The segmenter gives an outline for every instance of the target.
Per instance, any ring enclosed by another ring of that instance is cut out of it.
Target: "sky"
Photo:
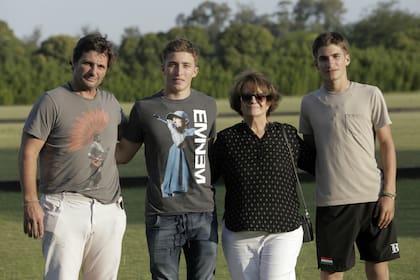
[[[0,20],[5,21],[18,39],[23,39],[30,36],[37,27],[41,30],[41,40],[51,36],[63,34],[73,36],[81,36],[82,28],[86,27],[90,30],[98,30],[115,43],[120,43],[124,29],[131,27],[137,27],[142,34],[153,32],[165,32],[175,25],[175,19],[179,14],[190,15],[192,10],[204,1],[194,0],[120,0],[116,1],[98,0],[0,0]],[[370,0],[342,0],[347,11],[344,17],[343,23],[350,23],[358,20],[375,8],[380,1]],[[218,3],[227,3],[234,14],[238,7],[238,3],[253,6],[257,14],[269,14],[276,10],[279,0],[211,0]],[[420,0],[398,0],[396,7],[420,15]],[[298,0],[292,0],[294,4]]]

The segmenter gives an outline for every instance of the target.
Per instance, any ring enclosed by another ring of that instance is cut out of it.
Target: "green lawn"
[[[20,192],[0,192],[0,229],[2,242],[0,242],[1,261],[0,266],[0,279],[41,279],[43,262],[39,240],[30,239],[23,234],[22,225],[22,209]],[[391,262],[391,279],[398,280],[404,280],[417,279],[420,274],[420,268],[417,263],[420,249],[420,205],[418,201],[420,194],[420,180],[399,180],[398,185],[398,193],[396,221],[398,228],[401,259]],[[144,221],[144,187],[124,188],[123,191],[128,219],[127,229],[125,235],[119,276],[120,280],[145,279],[150,279],[148,268],[148,256],[145,236]],[[316,267],[315,244],[313,242],[304,244],[298,261],[297,270],[298,279],[317,279],[318,275]],[[220,244],[219,242],[219,254],[216,273],[216,279],[230,279]],[[354,279],[355,280],[364,279],[363,263],[357,259],[356,267],[346,274],[346,280]],[[314,216],[314,185],[305,183],[304,186],[305,194],[312,216]],[[224,190],[222,186],[217,186],[217,200],[219,219],[223,211],[223,204]],[[181,279],[185,279],[185,265],[181,263]]]
[[[0,191],[0,235],[1,239],[0,246],[1,257],[0,268],[0,280],[40,279],[42,274],[42,258],[39,240],[33,240],[24,236],[22,228],[22,215],[21,194],[17,192],[8,192]],[[397,215],[396,220],[399,231],[399,240],[402,258],[391,263],[391,279],[397,279],[404,280],[417,279],[420,274],[420,267],[417,263],[420,249],[420,205],[419,201],[420,193],[420,179],[416,180],[400,179],[398,183]],[[144,229],[143,209],[144,205],[144,188],[123,188],[123,194],[125,198],[128,218],[128,224],[124,240],[119,279],[151,279],[148,270],[148,257]],[[398,152],[398,167],[420,167],[420,131],[417,123],[420,119],[420,112],[391,112],[393,136]],[[0,180],[18,180],[17,163],[17,151],[19,146],[22,124],[16,123],[0,123],[0,155],[2,160],[0,166]],[[303,245],[297,268],[298,279],[318,279],[315,256],[314,242]],[[395,94],[386,96],[389,108],[412,108],[420,106],[420,94]],[[129,164],[120,166],[120,176],[142,176],[146,175],[142,150]],[[22,106],[4,107],[0,106],[0,119],[14,119],[25,118],[31,106]],[[278,111],[289,112],[298,111],[300,98],[296,97],[285,97],[280,105]],[[228,272],[221,248],[220,247],[216,275],[216,279],[229,279]],[[363,265],[359,260],[355,268],[346,275],[346,279],[364,279]],[[217,128],[219,130],[241,120],[238,116],[218,118]],[[314,186],[310,184],[304,184],[305,194],[313,216],[313,196]],[[273,116],[272,120],[290,123],[297,126],[298,116]],[[222,186],[218,186],[217,201],[219,217],[223,211],[223,200],[224,190]],[[226,100],[218,100],[219,113],[232,112]],[[181,279],[185,279],[185,266],[181,264]],[[132,104],[123,104],[124,110],[128,113]]]
[[[420,111],[412,112],[395,112],[390,114],[393,121],[392,130],[395,143],[397,149],[398,167],[420,167],[420,131],[418,128],[418,123],[414,120],[420,120]],[[21,123],[0,123],[0,155],[2,160],[9,164],[4,164],[0,170],[0,180],[18,180],[17,163],[17,153],[20,142],[20,136],[23,124]],[[385,95],[389,108],[411,108],[420,107],[420,94],[414,93],[409,94],[389,94]],[[120,166],[120,170],[121,176],[146,176],[146,171],[144,166],[143,151],[141,150],[131,162],[126,165]],[[0,106],[0,120],[5,119],[21,119],[25,118],[31,106]],[[280,112],[298,112],[301,98],[299,97],[284,97],[277,111]],[[219,117],[217,120],[217,130],[222,129],[242,120],[235,113],[233,117]],[[289,123],[297,127],[298,125],[298,116],[294,115],[290,116],[284,116],[273,115],[270,120]],[[227,100],[218,100],[217,103],[219,113],[234,113],[230,108]],[[122,105],[126,113],[128,114],[132,104],[126,103]]]

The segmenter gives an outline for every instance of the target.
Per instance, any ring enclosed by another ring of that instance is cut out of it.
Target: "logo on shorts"
[[[398,243],[392,243],[391,245],[390,243],[391,249],[393,254],[399,253],[399,248]]]
[[[320,263],[326,265],[333,265],[333,259],[331,258],[321,257]]]

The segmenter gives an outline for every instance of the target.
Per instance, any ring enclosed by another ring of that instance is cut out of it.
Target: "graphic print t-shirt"
[[[96,97],[91,100],[85,99],[72,92],[66,85],[48,92],[43,95],[34,106],[28,117],[24,127],[25,132],[46,142],[40,153],[40,189],[42,193],[77,192],[95,198],[104,203],[110,203],[118,197],[120,192],[118,174],[114,156],[117,136],[117,127],[121,119],[121,107],[113,95],[105,91],[98,90]]]
[[[214,190],[211,185],[210,178],[210,167],[208,157],[208,141],[215,136],[215,129],[216,107],[214,99],[200,92],[193,90],[188,98],[181,100],[172,100],[165,98],[161,92],[136,102],[131,110],[129,125],[125,138],[133,142],[145,144],[145,152],[147,169],[149,177],[146,200],[146,214],[174,214],[190,212],[211,212],[214,208]]]

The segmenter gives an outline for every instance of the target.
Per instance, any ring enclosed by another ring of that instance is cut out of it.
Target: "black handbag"
[[[301,215],[301,222],[304,234],[303,235],[303,242],[309,242],[314,240],[313,228],[308,209],[305,201],[303,192],[301,184],[299,178],[298,174],[297,169],[294,163],[294,159],[292,151],[288,141],[284,126],[282,126],[282,129],[283,135],[287,145],[294,171],[296,179],[296,188],[300,202],[300,208],[303,213]]]
[[[301,216],[303,232],[304,232],[303,238],[303,242],[309,242],[314,240],[313,230],[312,223],[310,219],[309,213],[306,214],[302,214]]]

